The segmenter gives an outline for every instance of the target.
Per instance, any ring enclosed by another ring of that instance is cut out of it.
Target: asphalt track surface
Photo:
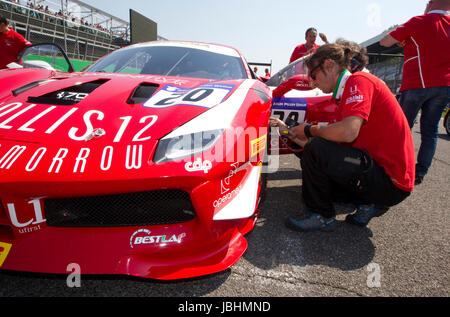
[[[66,282],[67,276],[0,271],[0,297],[34,296],[47,296],[70,297],[74,296],[155,297],[286,297],[357,296],[446,297],[450,295],[450,222],[449,218],[450,140],[441,125],[437,152],[430,172],[424,181],[406,201],[392,209],[382,217],[373,219],[367,228],[358,228],[345,223],[345,213],[352,211],[347,206],[338,206],[338,224],[333,232],[300,233],[291,231],[284,227],[285,218],[292,215],[300,215],[304,208],[301,196],[301,172],[298,160],[293,155],[281,157],[279,172],[269,175],[267,199],[261,206],[261,215],[254,230],[247,236],[249,247],[244,256],[230,269],[210,276],[178,281],[166,282],[117,276],[81,276],[81,287],[69,288]],[[416,126],[412,132],[417,147],[420,136]]]

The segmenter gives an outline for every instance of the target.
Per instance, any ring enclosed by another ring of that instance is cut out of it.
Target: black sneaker
[[[419,185],[423,182],[424,176],[420,175],[416,175],[415,180],[415,185]]]
[[[306,217],[300,220],[299,219],[295,219],[291,217],[286,220],[286,226],[290,229],[301,232],[310,232],[319,230],[324,231],[330,231],[334,228],[335,224],[335,218],[326,218],[318,214],[314,213],[309,213]]]

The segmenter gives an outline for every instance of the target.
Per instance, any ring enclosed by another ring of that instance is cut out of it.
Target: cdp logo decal
[[[11,244],[0,242],[0,266],[1,268],[3,264],[6,259],[7,256],[12,246],[12,244]]]

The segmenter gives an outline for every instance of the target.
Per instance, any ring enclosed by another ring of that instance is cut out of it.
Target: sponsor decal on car
[[[6,258],[11,250],[12,244],[7,243],[3,242],[0,242],[0,266],[1,268],[4,262],[5,262]]]
[[[81,110],[75,107],[68,110],[58,116],[51,122],[45,121],[45,117],[52,112],[60,111],[61,109],[55,106],[48,107],[26,122],[15,123],[23,118],[27,118],[28,112],[37,107],[37,104],[32,104],[12,115],[8,115],[14,111],[18,110],[25,106],[23,103],[17,102],[0,107],[0,117],[8,116],[0,123],[0,129],[9,130],[16,130],[22,132],[52,135],[58,129],[70,118]],[[132,121],[131,125],[134,129],[137,119],[142,127],[133,137],[132,142],[142,142],[151,139],[148,131],[158,120],[158,116],[154,115],[150,115],[139,118],[131,116],[126,116],[118,118],[107,118],[104,112],[97,110],[90,110],[83,113],[82,119],[84,124],[80,126],[76,125],[69,128],[67,132],[67,136],[74,141],[83,141],[96,130],[101,130],[93,126],[105,121],[120,120],[121,122],[117,122],[114,126],[119,127],[117,131],[103,131],[104,134],[114,135],[113,143],[120,143],[124,134]],[[46,124],[40,124],[41,120]]]
[[[221,193],[222,195],[226,193],[231,189],[229,188],[231,179],[238,171],[238,169],[239,163],[234,163],[232,164],[231,165],[231,169],[227,177],[221,180]]]
[[[143,165],[144,146],[142,145],[127,145],[125,152],[116,153],[114,146],[107,146],[102,149],[100,156],[96,156],[96,160],[89,159],[92,150],[89,148],[83,148],[79,150],[75,150],[76,158],[71,162],[68,161],[67,157],[73,157],[71,148],[59,148],[56,153],[49,153],[48,147],[41,147],[35,150],[31,149],[24,145],[15,145],[5,149],[0,157],[0,170],[10,170],[19,157],[26,156],[25,167],[26,172],[32,172],[41,167],[45,168],[49,174],[59,174],[63,165],[70,164],[73,173],[85,173],[88,163],[93,164],[102,171],[106,172],[110,170],[113,162],[120,160],[126,170],[142,169]],[[0,144],[0,149],[2,149],[2,144]]]
[[[0,242],[0,266],[1,268],[8,255],[11,249],[12,245],[13,244],[3,243],[5,242]]]
[[[258,154],[266,149],[267,139],[267,134],[255,140],[252,140],[251,143],[251,157],[252,157]]]
[[[28,205],[33,208],[34,213],[33,217],[25,220],[19,219],[16,210],[16,205],[13,203],[7,203],[7,208],[11,223],[17,228],[19,233],[22,234],[30,233],[38,231],[42,229],[41,224],[47,223],[45,217],[44,219],[44,214],[41,205],[41,199],[33,199],[35,200],[28,201]]]
[[[307,107],[307,99],[303,98],[291,98],[278,97],[273,98],[272,111],[272,116],[277,117],[282,121],[284,121],[288,118],[292,118],[291,119],[297,122],[303,122],[305,119]]]
[[[218,208],[225,204],[236,197],[239,192],[241,191],[242,187],[240,184],[238,187],[219,198],[213,202],[213,206],[214,208]]]
[[[185,165],[185,167],[186,171],[191,172],[195,172],[202,171],[206,174],[212,169],[212,165],[211,161],[207,160],[202,161],[199,157],[195,162],[187,162]]]
[[[171,85],[167,85],[159,90],[147,101],[143,105],[144,107],[151,108],[166,108],[178,105],[184,105],[201,107],[210,108],[224,101],[229,95],[235,87],[234,85],[226,84],[206,84],[195,88],[184,88]]]
[[[182,239],[186,237],[186,233],[182,233],[178,235],[173,235],[169,237],[166,235],[151,235],[151,231],[147,229],[140,229],[135,231],[130,238],[130,244],[131,248],[140,245],[148,245],[152,244],[161,246],[169,244],[181,243]]]

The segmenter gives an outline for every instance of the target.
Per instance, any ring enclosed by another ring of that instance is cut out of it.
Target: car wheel
[[[259,204],[261,204],[265,201],[267,192],[267,188],[268,174],[262,171],[260,179],[261,184],[260,195],[259,194],[260,199]],[[264,162],[264,163],[262,164],[266,166],[269,163]]]
[[[450,136],[450,110],[448,110],[446,115],[444,119],[444,126],[446,131],[449,136]]]

